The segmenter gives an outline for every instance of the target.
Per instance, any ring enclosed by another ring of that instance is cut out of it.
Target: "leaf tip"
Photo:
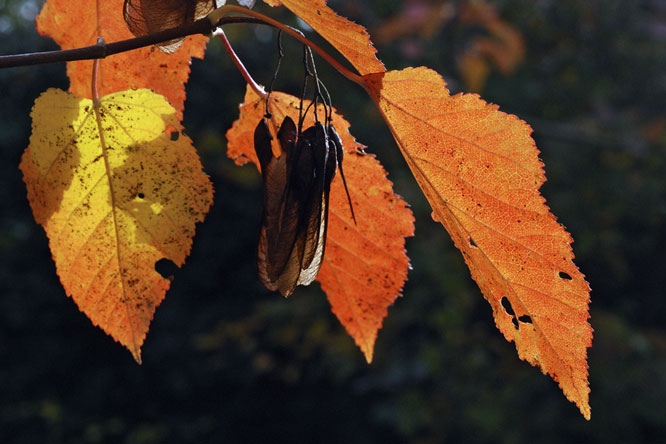
[[[139,346],[134,346],[130,351],[133,357],[139,366],[140,365],[142,364],[141,354],[141,351]]]
[[[352,334],[350,333],[359,349],[363,354],[367,363],[367,364],[371,364],[373,360],[374,354],[374,347],[377,337],[377,333],[381,326],[379,326],[376,330],[370,331],[362,331]]]
[[[362,353],[363,353],[366,360],[367,364],[371,364],[373,359],[373,351],[374,351],[372,346],[363,346],[362,349]]]

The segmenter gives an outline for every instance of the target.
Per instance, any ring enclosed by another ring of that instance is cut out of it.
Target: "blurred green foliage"
[[[651,443],[666,441],[666,75],[666,6],[659,0],[534,1],[500,0],[492,2],[501,18],[519,30],[526,44],[526,59],[510,76],[491,71],[482,96],[532,124],[549,180],[541,189],[554,213],[573,235],[576,261],[592,285],[592,323],[596,335],[589,355],[592,420],[587,423],[551,379],[517,358],[515,350],[496,329],[489,308],[443,228],[431,220],[430,211],[380,117],[360,88],[343,80],[322,63],[319,67],[337,106],[352,124],[352,133],[386,165],[397,191],[410,202],[416,217],[416,236],[406,243],[413,267],[403,293],[391,309],[378,338],[373,365],[368,365],[333,315],[318,285],[300,289],[287,301],[261,288],[254,263],[261,202],[260,180],[253,167],[235,167],[225,154],[225,133],[235,118],[245,85],[217,42],[210,42],[206,59],[193,62],[184,122],[216,187],[214,208],[198,230],[189,263],[177,272],[171,289],[157,311],[143,351],[144,364],[138,367],[127,352],[89,322],[60,288],[43,230],[33,222],[17,166],[30,134],[29,112],[35,98],[48,87],[68,88],[63,65],[28,67],[0,71],[1,214],[0,227],[0,443],[39,443],[380,442],[560,443],[564,442]],[[441,72],[454,93],[462,90],[456,60],[484,29],[466,25],[454,17],[443,22],[431,39],[406,34],[379,48],[380,57],[390,69],[424,64]],[[0,0],[0,53],[9,54],[57,48],[35,32],[31,21],[40,6],[36,1]],[[232,25],[226,33],[258,82],[269,83],[276,59],[275,33],[259,26]],[[331,1],[336,10],[373,30],[417,1],[372,0],[362,3]],[[276,88],[296,94],[303,80],[299,46],[285,40],[287,52]],[[298,26],[289,14],[257,5],[262,10]]]

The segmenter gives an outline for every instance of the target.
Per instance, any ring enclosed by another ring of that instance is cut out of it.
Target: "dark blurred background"
[[[376,40],[380,56],[389,69],[426,65],[442,73],[453,92],[474,92],[532,124],[549,181],[541,189],[553,212],[573,236],[576,261],[592,286],[591,322],[596,334],[589,355],[592,419],[587,423],[551,379],[518,358],[515,349],[495,328],[490,309],[444,229],[432,221],[429,208],[379,116],[362,90],[319,63],[319,68],[356,137],[384,163],[397,190],[411,205],[416,217],[416,236],[406,242],[412,265],[403,295],[392,305],[377,342],[374,362],[369,366],[333,315],[318,285],[300,289],[287,301],[263,288],[255,275],[255,253],[261,201],[260,180],[253,167],[236,167],[225,155],[225,132],[236,118],[245,85],[217,42],[210,43],[206,59],[193,61],[184,124],[216,186],[215,205],[198,229],[192,252],[157,311],[143,350],[143,365],[137,365],[128,352],[90,323],[61,289],[42,228],[33,221],[18,165],[30,133],[29,111],[36,97],[48,87],[68,88],[64,64],[0,70],[0,406],[0,443],[188,443],[293,442],[648,443],[666,442],[666,2],[662,0],[519,1],[369,0],[365,2],[330,1],[334,9],[367,27]],[[0,0],[0,54],[56,49],[50,39],[38,37],[33,25],[41,0]],[[275,33],[253,25],[232,25],[226,33],[258,82],[269,83],[275,64]],[[302,74],[299,46],[285,41],[287,54],[275,88],[298,93]],[[289,14],[259,5],[259,9],[299,26]]]

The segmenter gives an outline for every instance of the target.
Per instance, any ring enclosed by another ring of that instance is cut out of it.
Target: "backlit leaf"
[[[462,253],[473,277],[492,307],[496,324],[507,340],[515,342],[520,357],[548,373],[556,380],[569,400],[576,403],[585,417],[590,417],[586,354],[592,338],[592,330],[588,322],[589,286],[573,261],[570,236],[550,212],[538,191],[545,178],[529,126],[514,116],[499,112],[497,106],[488,104],[475,95],[449,95],[444,81],[437,73],[425,68],[409,69],[365,76],[366,88],[384,116],[409,166],[433,208],[433,216],[443,224]]]
[[[169,55],[149,47],[114,55],[100,61],[100,75],[98,86],[100,96],[128,89],[149,88],[166,97],[176,110],[180,121],[185,99],[184,85],[189,77],[191,57],[203,57],[207,38],[202,35],[188,37],[176,53]],[[103,2],[84,2],[73,0],[47,0],[37,18],[37,28],[40,34],[50,36],[64,49],[69,49],[96,44],[98,36],[104,38],[107,43],[134,37],[125,23],[123,17],[123,0],[107,0]],[[92,61],[75,61],[67,63],[67,71],[70,81],[70,92],[79,97],[91,98],[91,83]]]
[[[61,90],[49,89],[36,100],[32,113],[33,125],[30,145],[23,155],[21,167],[34,217],[45,229],[58,274],[67,293],[91,320],[128,349],[140,362],[140,349],[156,308],[171,283],[155,271],[155,262],[166,258],[181,267],[189,253],[196,222],[202,221],[212,202],[212,187],[188,138],[183,134],[174,110],[164,98],[148,90],[127,91],[111,94],[100,99],[98,108],[91,100],[78,98]]]
[[[374,156],[362,152],[362,148],[348,132],[349,124],[338,114],[333,112],[333,125],[341,136],[345,152],[343,167],[349,188],[358,225],[354,224],[340,176],[336,175],[331,188],[327,247],[323,265],[317,278],[331,303],[332,309],[370,363],[377,334],[387,313],[387,309],[399,294],[406,279],[409,262],[404,250],[404,238],[413,235],[413,217],[405,202],[393,192],[391,183],[386,177],[386,173]],[[253,143],[254,128],[265,113],[265,103],[249,88],[238,119],[228,133],[228,155],[239,164],[251,161],[258,165]],[[283,93],[272,93],[270,105],[272,130],[274,136],[286,114],[298,121],[299,98]],[[314,121],[310,113],[304,127],[311,125]],[[273,153],[279,155],[279,146],[276,142]]]
[[[383,63],[377,59],[375,49],[365,28],[340,16],[326,5],[326,0],[263,0],[271,6],[283,5],[305,22],[324,38],[350,62],[361,75],[386,71]]]

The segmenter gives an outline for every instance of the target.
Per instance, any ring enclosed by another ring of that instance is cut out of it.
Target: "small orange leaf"
[[[128,89],[149,88],[166,97],[177,111],[180,121],[185,99],[184,85],[189,77],[191,56],[202,58],[206,44],[207,38],[201,35],[188,37],[176,53],[168,55],[149,47],[114,55],[100,61],[100,80],[98,84],[100,96]],[[106,42],[111,42],[133,38],[123,19],[123,0],[108,0],[104,2],[84,2],[72,0],[47,0],[37,18],[37,28],[40,34],[50,36],[65,50],[95,44],[98,36],[104,38]],[[91,97],[91,86],[92,61],[75,61],[67,63],[67,71],[70,81],[70,92],[79,97]]]
[[[263,0],[268,4],[272,6],[284,5],[325,39],[349,61],[361,75],[385,71],[384,65],[376,57],[376,51],[365,28],[340,16],[326,5],[326,0]]]
[[[409,69],[365,76],[366,88],[386,120],[408,164],[434,210],[434,215],[445,227],[462,253],[473,277],[492,307],[496,324],[507,340],[515,342],[520,358],[538,366],[556,380],[569,400],[576,403],[585,417],[590,417],[586,354],[592,338],[592,330],[588,322],[589,286],[573,261],[570,236],[550,212],[538,191],[545,178],[529,126],[514,116],[499,112],[497,106],[488,104],[475,95],[449,95],[444,81],[437,73],[425,68]]]
[[[413,235],[413,217],[405,202],[393,192],[391,183],[386,177],[386,173],[374,156],[365,153],[348,131],[349,125],[340,115],[333,112],[333,125],[341,136],[345,153],[343,166],[358,223],[354,224],[340,175],[336,175],[331,189],[327,247],[323,265],[317,279],[326,293],[333,311],[370,363],[377,334],[387,313],[387,309],[399,294],[406,279],[409,262],[404,250],[404,238]],[[258,165],[253,143],[253,131],[265,112],[265,102],[248,88],[239,118],[228,132],[228,155],[239,164],[251,161]],[[274,134],[286,115],[298,120],[299,99],[287,94],[275,92],[271,95],[270,106]],[[311,125],[314,121],[310,112],[303,127]],[[280,149],[274,146],[275,155]]]
[[[165,258],[181,266],[189,253],[196,222],[202,221],[212,202],[212,187],[188,138],[183,133],[174,110],[164,98],[148,90],[126,91],[102,97],[96,105],[91,100],[78,98],[61,90],[49,89],[36,100],[32,113],[33,129],[29,148],[24,153],[20,167],[23,173],[34,217],[45,229],[59,277],[67,293],[93,322],[130,350],[136,360],[140,362],[140,349],[156,308],[171,283],[155,271],[156,261]]]

